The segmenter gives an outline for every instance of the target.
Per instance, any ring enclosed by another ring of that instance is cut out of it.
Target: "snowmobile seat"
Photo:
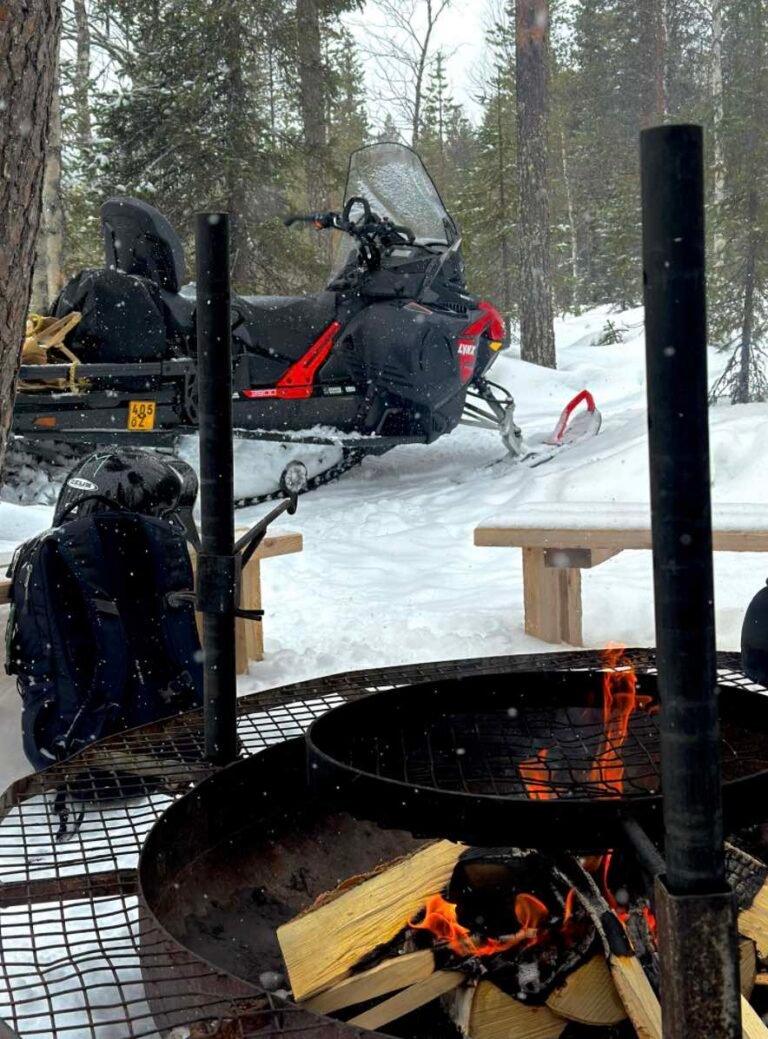
[[[112,197],[100,209],[104,239],[106,266],[127,274],[147,278],[157,284],[159,288],[169,293],[178,293],[184,280],[185,260],[183,247],[178,236],[166,218],[151,205],[130,197]]]
[[[258,352],[293,360],[299,359],[336,317],[336,293],[324,291],[314,296],[285,297],[269,296],[236,298],[234,304],[247,328],[251,346]]]
[[[190,297],[176,293],[161,291],[160,295],[165,322],[169,337],[180,343],[187,343],[194,334],[196,301],[194,297]]]

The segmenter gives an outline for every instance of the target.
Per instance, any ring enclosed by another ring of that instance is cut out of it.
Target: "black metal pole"
[[[225,213],[202,213],[197,216],[196,235],[197,274],[197,326],[201,508],[201,550],[198,561],[198,607],[203,613],[205,756],[222,765],[234,759],[237,753],[235,616],[239,558],[234,551],[233,454],[232,441],[232,377],[230,329],[229,218]]]
[[[737,1039],[741,1033],[733,899],[725,885],[718,708],[717,703],[708,428],[702,130],[696,125],[655,126],[641,134],[642,214],[649,442],[657,653],[661,702],[661,740],[666,876],[657,883],[664,1029],[665,1038]]]

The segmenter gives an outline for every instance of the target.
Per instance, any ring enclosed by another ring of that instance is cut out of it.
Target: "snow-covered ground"
[[[531,438],[549,433],[565,401],[585,386],[594,392],[604,417],[602,433],[536,469],[491,464],[505,453],[494,432],[464,427],[433,445],[400,447],[301,499],[297,514],[280,525],[304,533],[304,553],[269,560],[263,564],[266,657],[240,680],[243,692],[350,668],[423,660],[544,650],[550,647],[524,634],[520,552],[512,549],[475,548],[472,543],[472,529],[489,516],[513,515],[522,503],[537,503],[556,512],[560,503],[589,503],[587,516],[594,520],[594,503],[647,502],[649,495],[646,429],[644,347],[641,309],[615,314],[604,308],[557,322],[558,371],[542,369],[510,356],[500,357],[493,376],[511,389],[518,403],[517,420]],[[626,552],[583,575],[584,634],[587,645],[600,646],[615,638],[634,645],[654,642],[651,553]],[[710,410],[714,502],[768,505],[768,405],[723,406]],[[747,554],[715,555],[718,643],[723,649],[737,649],[743,610],[768,573],[768,558]],[[0,502],[0,554],[46,525],[51,515],[50,505],[18,506]],[[626,341],[610,346],[596,345],[609,318]],[[710,352],[710,378],[721,371],[726,359],[715,351]],[[264,506],[240,511],[243,526],[264,513]],[[240,463],[259,466],[257,445],[248,445],[252,455]]]
[[[560,502],[589,503],[585,518],[594,521],[594,503],[648,502],[649,494],[642,310],[610,315],[611,322],[625,330],[623,344],[592,346],[603,330],[608,311],[604,308],[557,322],[558,370],[553,373],[505,355],[498,362],[493,378],[509,387],[516,399],[518,422],[530,437],[549,433],[564,402],[585,386],[594,392],[604,417],[601,435],[534,469],[488,464],[504,454],[495,433],[464,427],[433,445],[401,447],[301,500],[297,514],[284,522],[304,535],[305,553],[266,562],[263,566],[266,657],[241,684],[244,690],[349,668],[421,660],[535,651],[552,648],[524,634],[520,550],[473,547],[472,529],[489,516],[513,515],[522,503],[538,503],[556,514]],[[583,571],[584,635],[587,646],[601,646],[614,638],[635,646],[654,643],[651,553],[626,552],[594,569]],[[768,405],[732,406],[722,404],[710,411],[714,503],[768,504]],[[715,555],[718,644],[723,649],[737,649],[744,608],[768,575],[768,558],[753,554]],[[713,350],[710,354],[710,378],[720,373],[727,358]],[[264,510],[250,508],[239,515],[244,524]]]
[[[625,343],[596,347],[608,313],[603,309],[557,322],[558,371],[542,370],[509,356],[500,358],[494,378],[510,387],[518,402],[518,421],[532,438],[549,433],[564,402],[585,386],[594,392],[605,417],[601,434],[537,469],[491,464],[505,453],[493,432],[463,428],[434,445],[404,447],[362,465],[339,480],[301,499],[297,514],[281,525],[304,533],[304,553],[267,560],[263,566],[266,658],[239,680],[241,693],[349,668],[434,659],[549,650],[551,646],[524,635],[520,551],[474,548],[472,529],[487,517],[514,516],[523,505],[544,516],[584,507],[586,519],[597,520],[595,503],[644,503],[649,498],[645,403],[644,352],[641,311],[610,315],[611,322],[625,330]],[[583,571],[584,632],[587,645],[600,646],[612,639],[638,645],[653,643],[652,569],[650,552],[625,552],[593,570]],[[710,411],[714,502],[768,507],[768,405],[723,406]],[[737,649],[743,610],[768,573],[768,558],[745,554],[715,555],[718,642],[721,648]],[[52,509],[49,504],[19,505],[7,488],[0,506],[0,561],[21,541],[49,525]],[[20,752],[17,695],[10,679],[0,679],[0,790],[27,769]],[[49,1011],[31,964],[31,935],[18,934],[10,958],[20,973],[10,986],[45,1017]],[[82,950],[109,1003],[114,998],[115,973],[102,937]],[[40,907],[41,931],[48,945],[43,960],[70,977],[56,938],[45,931],[47,907]],[[119,982],[126,997],[139,998],[136,963],[130,956],[121,961]],[[33,472],[25,485],[38,500],[52,499],[54,490]],[[129,931],[135,927],[133,901],[115,905],[115,919]],[[98,1021],[101,1011],[84,1011],[75,998],[71,1008],[78,1021]],[[243,526],[264,513],[264,507],[241,511],[238,518]],[[713,351],[710,356],[711,379],[721,371],[726,359]],[[43,833],[39,852],[62,864]],[[98,1034],[113,1039],[125,1033],[107,1024]],[[110,940],[117,949],[123,931],[114,926]],[[252,457],[239,460],[258,468],[257,447]],[[136,1004],[134,1015],[146,1014],[143,1004]]]

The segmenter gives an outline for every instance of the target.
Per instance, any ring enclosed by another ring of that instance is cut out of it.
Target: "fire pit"
[[[661,827],[661,779],[656,676],[635,674],[618,652],[608,660],[625,670],[537,673],[438,682],[373,695],[335,709],[314,722],[307,737],[312,785],[332,793],[359,816],[408,829],[421,836],[444,837],[484,846],[521,841],[540,849],[603,850],[623,840],[622,822],[630,815],[652,833]],[[737,687],[720,686],[721,739],[725,805],[731,829],[743,822],[752,796],[760,798],[768,789],[768,699]]]
[[[660,827],[655,675],[645,666],[634,682],[620,662],[617,672],[596,669],[479,673],[407,686],[353,699],[317,719],[309,733],[221,770],[171,807],[152,831],[141,854],[140,889],[145,911],[141,943],[142,973],[155,1020],[161,1030],[200,1018],[188,998],[205,975],[208,1001],[220,1017],[238,1016],[238,1035],[356,1036],[377,1028],[403,1037],[457,1036],[453,1021],[473,1022],[471,1035],[492,1036],[481,1022],[502,1019],[511,1039],[530,1035],[601,1038],[632,1034],[608,971],[601,914],[622,910],[612,894],[629,878],[635,896],[645,891],[633,853],[585,861],[583,890],[574,894],[573,849],[596,852],[627,845],[627,815],[653,830]],[[742,821],[768,780],[768,762],[761,746],[768,721],[768,699],[724,677],[720,684],[728,822]],[[389,889],[409,897],[392,903],[390,928],[362,937],[356,928],[382,900],[369,885],[384,885],[392,868],[400,870]],[[427,984],[437,988],[428,1003],[383,1024],[379,1008],[399,986],[407,993]],[[601,1026],[577,1024],[582,1008],[569,981],[588,969],[600,995]],[[508,1015],[520,1006],[540,1031],[510,1030]],[[751,904],[766,875],[752,872],[745,889],[744,906]],[[469,936],[443,930],[454,904]],[[495,902],[494,883],[516,893],[505,907]],[[334,907],[344,910],[349,944],[344,948]],[[635,916],[648,921],[647,900],[634,898]],[[491,898],[493,924],[476,926]],[[490,958],[505,940],[513,954]],[[537,852],[510,852],[516,842]],[[497,884],[505,870],[515,879]],[[483,883],[466,882],[484,872]]]

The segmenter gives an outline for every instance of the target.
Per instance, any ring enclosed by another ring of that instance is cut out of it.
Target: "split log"
[[[464,984],[466,976],[454,971],[435,971],[427,978],[413,985],[365,1012],[351,1019],[349,1023],[358,1027],[376,1030]]]
[[[637,1033],[638,1039],[662,1039],[661,1008],[657,997],[637,957],[633,955],[611,955],[609,963],[611,972],[618,994]]]
[[[742,1029],[743,1039],[768,1039],[768,1029],[760,1017],[748,1001],[747,999],[742,996],[741,1001]]]
[[[490,981],[482,980],[475,986],[461,988],[444,999],[444,1005],[453,1022],[467,1039],[558,1039],[567,1026],[567,1021],[557,1015],[547,1006],[529,1006],[506,994]]]
[[[466,850],[464,845],[444,840],[428,844],[406,857],[387,864],[353,884],[346,882],[300,915],[277,929],[277,935],[294,997],[298,1001],[306,1000],[348,977],[353,967],[377,947],[391,940],[423,907],[429,897],[445,889],[459,856]]]
[[[741,911],[738,916],[738,930],[740,934],[753,940],[757,948],[758,953],[761,959],[768,958],[768,881],[766,881],[760,889],[749,907]]]
[[[627,1015],[604,957],[597,954],[564,979],[563,983],[547,997],[546,1004],[554,1013],[568,1020],[591,1026],[610,1026],[623,1021]]]
[[[431,950],[420,950],[415,952],[397,956],[386,960],[369,970],[351,976],[304,1002],[303,1007],[316,1013],[327,1014],[377,998],[410,986],[429,977],[435,970],[434,957]]]
[[[755,944],[752,940],[745,938],[739,938],[739,962],[740,988],[743,995],[748,998],[750,997],[756,981],[757,967],[757,960]]]

